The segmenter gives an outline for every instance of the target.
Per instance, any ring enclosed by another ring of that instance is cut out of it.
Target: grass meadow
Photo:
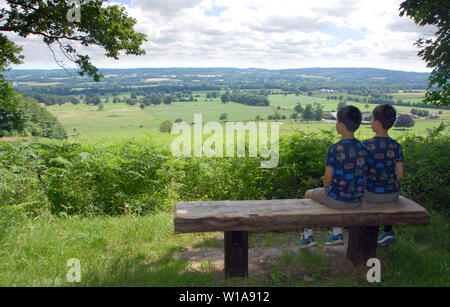
[[[0,239],[2,247],[0,255],[0,286],[42,286],[46,287],[63,286],[120,286],[124,287],[157,286],[190,286],[197,287],[220,286],[407,286],[448,286],[450,282],[450,272],[448,246],[450,238],[448,225],[441,215],[432,213],[431,226],[410,226],[396,227],[398,241],[394,246],[378,248],[377,255],[382,264],[382,282],[377,284],[368,283],[365,276],[369,268],[354,266],[345,262],[345,255],[316,249],[304,252],[292,251],[299,238],[299,232],[272,233],[268,232],[250,232],[250,247],[275,248],[280,250],[281,256],[266,261],[258,271],[245,279],[224,280],[222,271],[212,266],[206,257],[194,269],[189,260],[174,256],[186,249],[205,251],[208,247],[223,248],[222,233],[187,234],[173,235],[173,215],[169,212],[146,216],[97,217],[93,218],[43,216],[35,219],[17,216],[14,227]],[[70,283],[67,279],[67,260],[77,258],[81,265],[81,283]],[[321,245],[328,235],[326,231],[317,230],[316,235]]]
[[[221,103],[219,98],[206,99],[206,92],[200,92],[193,95],[200,95],[197,102],[176,102],[169,105],[162,105],[152,106],[141,109],[138,105],[132,106],[125,104],[104,103],[104,110],[99,111],[97,106],[81,104],[77,105],[68,104],[49,107],[49,109],[63,125],[69,134],[73,135],[77,139],[87,139],[141,137],[150,136],[168,142],[176,137],[169,134],[159,132],[159,126],[165,119],[173,122],[178,119],[192,124],[195,114],[202,114],[203,122],[208,122],[212,121],[219,122],[220,115],[225,112],[228,116],[226,120],[234,122],[239,121],[243,122],[254,121],[258,114],[266,122],[269,115],[274,115],[276,111],[281,115],[285,115],[287,119],[281,120],[280,135],[288,135],[298,131],[307,132],[320,132],[324,130],[334,130],[334,124],[327,122],[308,122],[296,121],[290,118],[293,109],[299,102],[303,105],[317,103],[321,104],[325,111],[337,110],[338,101],[328,100],[321,93],[317,96],[295,95],[270,95],[269,99],[272,105],[265,107],[248,106],[231,102],[226,104]],[[415,127],[409,129],[393,128],[389,131],[392,137],[400,137],[408,134],[421,135],[426,135],[429,129],[437,128],[442,121],[450,121],[450,110],[441,110],[440,120],[415,119]],[[347,102],[347,104],[356,106],[363,112],[371,112],[377,105],[363,103]],[[357,132],[357,137],[372,136],[370,125],[362,125]],[[395,106],[398,113],[410,113],[411,107]],[[406,96],[398,96],[408,102],[411,92]],[[439,111],[432,109],[427,109],[432,113]]]

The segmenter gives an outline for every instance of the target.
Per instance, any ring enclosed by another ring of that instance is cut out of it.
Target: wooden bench
[[[305,227],[349,226],[347,257],[356,265],[365,265],[368,259],[376,257],[378,230],[380,225],[425,225],[430,223],[430,216],[426,209],[411,200],[401,196],[397,203],[372,204],[364,203],[359,209],[343,210],[335,210],[309,199],[261,200],[233,201],[209,201],[181,202],[176,204],[174,210],[174,227],[177,234],[186,233],[224,231],[225,273],[227,278],[236,277],[244,277],[248,275],[248,231],[289,230],[299,230]]]

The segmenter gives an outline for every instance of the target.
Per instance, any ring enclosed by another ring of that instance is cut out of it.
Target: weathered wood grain
[[[422,225],[429,224],[430,216],[426,209],[411,200],[401,196],[399,201],[394,203],[373,204],[365,203],[358,209],[344,210],[331,209],[310,199],[262,200],[228,201],[211,201],[181,202],[175,205],[174,212],[175,233],[182,233],[220,231],[242,231],[300,229],[304,227],[343,226],[375,226],[387,224],[396,225]]]

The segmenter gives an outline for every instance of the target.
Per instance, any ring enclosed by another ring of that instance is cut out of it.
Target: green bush
[[[174,168],[174,180],[180,200],[218,200],[259,199],[264,197],[264,178],[259,167],[260,163],[259,159],[251,158],[187,158],[175,160],[173,164]]]
[[[118,215],[128,213],[142,214],[154,212],[162,209],[167,210],[178,200],[228,200],[302,198],[307,189],[321,186],[325,167],[325,160],[328,147],[336,141],[336,134],[326,130],[322,134],[305,134],[298,132],[280,139],[280,154],[278,167],[271,169],[262,169],[260,158],[177,158],[172,156],[167,145],[157,144],[149,140],[88,144],[72,144],[66,141],[43,141],[13,145],[0,141],[0,207],[13,206],[21,207],[27,212],[37,212],[47,210],[56,215]],[[450,195],[450,135],[441,135],[444,128],[430,132],[428,137],[407,136],[399,140],[403,147],[405,160],[405,179],[401,182],[402,194],[431,209],[448,211]]]
[[[271,169],[261,169],[261,158],[185,158],[176,160],[176,169],[178,174],[175,178],[176,182],[179,187],[179,195],[181,199],[190,200],[259,199],[288,198],[302,198],[308,188],[320,186],[322,176],[324,172],[327,148],[333,143],[333,134],[327,133],[322,135],[314,134],[303,134],[299,132],[290,137],[280,138],[280,158],[278,167]]]
[[[102,146],[84,146],[75,150],[69,150],[59,156],[50,155],[46,163],[49,167],[43,175],[46,186],[47,195],[52,205],[53,212],[79,213],[80,212],[94,214],[119,214],[129,212],[142,213],[154,210],[163,204],[166,197],[170,178],[166,163],[169,153],[162,148],[153,145],[134,142],[125,142],[125,143]]]
[[[322,180],[325,168],[325,163],[327,150],[335,141],[335,135],[329,131],[323,131],[322,134],[297,132],[291,136],[280,139],[280,159],[278,167],[271,170],[271,191],[267,194],[267,198],[303,198],[304,192],[308,189],[318,187],[323,185]]]
[[[160,132],[163,132],[170,133],[173,125],[173,122],[169,120],[166,120],[162,122],[160,126]]]
[[[33,199],[34,209],[42,208],[45,204],[53,214],[79,214],[83,215],[104,214],[115,215],[129,212],[136,213],[143,213],[155,210],[164,205],[168,196],[168,186],[170,182],[170,172],[167,172],[169,152],[163,148],[150,143],[140,143],[131,141],[117,144],[89,145],[70,144],[66,142],[43,142],[14,146],[4,143],[0,147],[2,170],[4,184],[0,188],[0,196],[3,201],[0,205],[16,205]]]
[[[18,111],[16,112],[5,109],[0,106],[0,137],[5,136],[40,136],[55,139],[62,139],[67,137],[66,132],[63,127],[49,111],[39,105],[37,101],[32,98],[21,98],[17,103]]]
[[[445,129],[445,125],[433,131],[430,131],[430,135],[426,137],[412,136],[410,135],[401,140],[404,154],[405,177],[401,182],[402,194],[424,205],[435,204],[433,209],[440,210],[449,211],[450,201],[450,135],[440,133]]]

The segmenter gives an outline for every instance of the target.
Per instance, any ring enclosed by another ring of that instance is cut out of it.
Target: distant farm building
[[[396,117],[397,119],[401,116],[407,116],[411,118],[414,118],[413,114],[405,113],[397,113]]]
[[[361,124],[364,125],[370,125],[371,123],[371,113],[367,112],[364,112],[360,115],[362,115],[362,120]]]
[[[427,120],[437,120],[439,119],[439,115],[436,113],[432,113],[427,116]]]
[[[322,118],[323,120],[332,121],[336,121],[337,119],[337,112],[325,112]],[[367,112],[366,113],[362,113],[362,120],[361,124],[366,125],[370,125],[371,123],[371,114]]]
[[[322,119],[326,120],[330,120],[335,121],[337,120],[337,112],[325,112],[322,118]]]

